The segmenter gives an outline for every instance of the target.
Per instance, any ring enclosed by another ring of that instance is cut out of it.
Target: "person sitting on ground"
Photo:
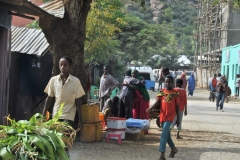
[[[105,123],[108,117],[118,117],[119,100],[119,97],[118,96],[114,96],[113,98],[106,99],[108,100],[106,101],[102,110],[102,112],[104,115]]]
[[[228,82],[225,82],[225,93],[226,91],[225,102],[228,103],[230,101],[230,97],[232,93],[231,90],[232,89],[228,86]]]
[[[187,113],[187,99],[186,90],[182,88],[183,80],[181,79],[177,79],[176,82],[176,88],[173,89],[177,91],[178,92],[179,92],[180,105],[179,106],[179,121],[180,123],[177,128],[177,133],[176,138],[178,139],[182,139],[182,137],[180,137],[180,132],[182,128],[182,124],[183,112],[186,117]],[[177,118],[177,116],[175,116],[175,118],[171,126],[171,129],[173,129],[176,124]]]
[[[176,123],[178,127],[180,123],[179,120],[179,106],[180,102],[179,98],[179,94],[173,87],[173,77],[169,75],[165,77],[165,84],[166,88],[160,91],[157,96],[156,101],[153,105],[152,107],[147,110],[148,113],[153,111],[153,109],[158,108],[160,108],[160,121],[162,128],[162,134],[161,134],[159,151],[161,154],[159,160],[166,160],[165,156],[166,146],[166,142],[170,146],[171,150],[169,157],[173,159],[174,155],[178,152],[178,150],[172,140],[170,132],[170,127],[176,115],[177,115],[177,121]]]

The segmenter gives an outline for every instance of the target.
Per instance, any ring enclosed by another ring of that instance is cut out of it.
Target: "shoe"
[[[216,107],[216,111],[218,111],[218,107]]]
[[[223,112],[224,112],[222,108],[220,111]]]
[[[211,99],[209,98],[210,103],[211,101]]]

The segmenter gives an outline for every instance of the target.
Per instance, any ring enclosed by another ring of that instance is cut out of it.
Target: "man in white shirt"
[[[240,80],[240,76],[238,73],[236,76],[236,80],[235,85],[236,89],[235,98],[238,97],[239,97],[239,92]]]
[[[73,76],[69,73],[72,65],[72,60],[68,57],[62,57],[59,62],[59,66],[61,73],[58,75],[51,78],[49,82],[44,91],[44,92],[48,94],[44,107],[43,114],[44,116],[55,98],[55,103],[53,109],[53,116],[51,117],[54,117],[60,108],[61,104],[64,103],[62,114],[59,120],[64,121],[72,125],[75,117],[76,111],[77,109],[79,118],[78,121],[78,130],[82,129],[83,127],[81,112],[81,101],[80,99],[85,93],[83,89],[79,79]]]
[[[103,69],[104,73],[101,78],[100,81],[99,95],[100,99],[100,110],[101,112],[103,108],[106,101],[110,98],[111,92],[111,91],[115,89],[119,83],[113,76],[108,73],[109,69],[109,67],[108,66],[104,66]]]

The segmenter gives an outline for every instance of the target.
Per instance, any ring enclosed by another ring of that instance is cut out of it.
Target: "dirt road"
[[[209,93],[206,91],[196,90],[193,97],[188,97],[188,115],[183,118],[183,131],[181,132],[183,139],[177,141],[175,138],[176,131],[172,131],[172,137],[179,151],[175,156],[174,160],[239,160],[240,158],[240,101],[231,101],[224,105],[224,112],[216,111],[215,108],[215,103],[209,102],[207,98]],[[117,141],[113,140],[107,144],[104,137],[103,142],[85,143],[75,142],[71,151],[70,149],[71,160],[137,160],[157,160],[159,157],[158,146],[159,148],[159,140],[161,131],[157,127],[154,119],[151,123],[151,128],[148,135],[146,135],[144,141],[139,141],[123,140],[121,145],[117,145]],[[150,92],[151,98],[151,102],[153,102],[157,92]],[[170,153],[170,149],[167,145],[167,150],[166,155]]]

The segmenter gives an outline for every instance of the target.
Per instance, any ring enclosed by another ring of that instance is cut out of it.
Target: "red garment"
[[[148,120],[149,118],[149,114],[145,111],[149,108],[150,102],[151,101],[146,101],[143,97],[140,91],[139,90],[135,90],[135,93],[133,106],[132,110],[133,118],[138,119],[146,119]],[[145,130],[145,134],[148,134],[148,130]]]
[[[182,88],[174,88],[174,91],[175,89],[178,93],[179,91],[179,98],[180,102],[179,109],[180,111],[184,111],[185,107],[187,104],[187,99],[186,90]]]
[[[90,79],[88,76],[87,81],[87,92],[90,92],[91,88]]]
[[[180,79],[184,80],[183,81],[182,88],[185,89],[186,89],[187,83],[186,74],[182,73]]]
[[[146,101],[143,97],[140,91],[136,90],[135,89],[135,93],[133,107],[132,111],[133,117],[133,118],[138,119],[147,119],[148,121],[149,117],[149,116],[147,112],[146,111],[149,107],[150,101]]]
[[[217,80],[218,79],[214,78],[212,80],[212,87],[215,88],[217,87]]]
[[[167,102],[166,100],[166,96],[160,96],[156,98],[159,99],[161,103],[160,116],[160,121],[161,123],[166,122],[173,122],[174,119],[176,115],[176,105],[179,105],[180,103],[179,97],[178,96],[174,96],[171,101]],[[174,90],[168,90],[164,89],[163,92],[169,94],[176,93],[176,91]]]

